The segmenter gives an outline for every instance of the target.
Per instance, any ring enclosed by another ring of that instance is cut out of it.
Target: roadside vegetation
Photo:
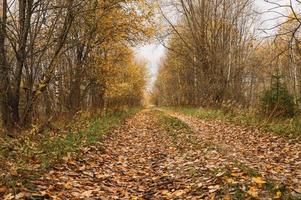
[[[1,172],[0,177],[0,193],[5,191],[6,189],[11,188],[17,193],[17,190],[26,187],[32,187],[31,182],[38,178],[45,170],[49,170],[57,164],[67,160],[72,157],[80,157],[84,155],[84,152],[91,148],[98,149],[100,152],[103,147],[102,142],[104,137],[124,122],[124,120],[138,112],[140,108],[135,108],[125,111],[117,112],[103,116],[97,115],[91,116],[91,113],[85,112],[78,112],[73,119],[65,124],[62,122],[58,122],[54,123],[55,129],[46,129],[39,133],[35,131],[25,131],[17,138],[5,137],[1,138],[0,143],[0,162],[1,160],[0,169]]]
[[[137,110],[133,108],[142,106],[148,78],[147,63],[143,60],[136,57],[134,48],[139,44],[153,39],[156,29],[154,11],[154,6],[151,2],[136,0],[131,1],[81,0],[52,1],[48,0],[3,0],[0,4],[0,172],[0,200],[7,189],[14,194],[21,190],[44,171],[48,171],[57,164],[66,163],[69,157],[78,156],[88,148],[102,149],[101,141],[104,136]]]

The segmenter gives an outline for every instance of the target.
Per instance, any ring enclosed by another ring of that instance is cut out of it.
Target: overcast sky
[[[144,46],[136,48],[137,57],[146,60],[148,63],[148,67],[152,77],[150,85],[150,88],[155,79],[158,70],[160,65],[160,61],[161,61],[165,54],[165,48],[161,45],[155,42]],[[262,12],[266,10],[272,6],[263,0],[255,0],[256,6],[256,10]],[[269,14],[263,14],[260,19],[267,19],[272,18]],[[265,26],[272,25],[270,24],[265,24]],[[271,23],[273,22],[268,22]]]

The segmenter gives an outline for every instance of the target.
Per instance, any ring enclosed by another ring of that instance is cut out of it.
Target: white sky
[[[148,63],[148,67],[151,74],[151,78],[150,87],[152,86],[153,82],[154,82],[160,65],[160,61],[161,61],[165,54],[166,49],[161,45],[157,42],[158,43],[154,42],[147,45],[140,47],[135,48],[137,55],[138,58],[146,60]],[[255,0],[256,6],[256,10],[262,12],[270,8],[271,8],[271,4],[266,3],[264,0]],[[274,17],[270,15],[272,14],[262,14],[261,18],[262,19],[260,20],[273,18]],[[263,26],[272,26],[270,23],[272,23],[273,22],[269,22],[269,24],[266,24]],[[271,2],[276,1],[274,0],[270,0]]]

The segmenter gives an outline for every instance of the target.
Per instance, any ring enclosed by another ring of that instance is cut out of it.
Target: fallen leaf
[[[301,194],[301,186],[299,186],[299,188],[294,189],[294,191],[300,194]]]
[[[265,179],[264,181],[262,177],[253,177],[252,179],[252,183],[253,182],[257,184],[262,185],[266,183]]]
[[[230,194],[229,193],[227,194],[223,197],[223,200],[231,200],[232,199]]]
[[[185,194],[187,192],[183,190],[178,190],[173,193],[174,196],[179,197]]]
[[[197,186],[198,188],[202,188],[203,187],[203,183],[198,183]]]
[[[254,187],[250,187],[250,188],[247,192],[249,195],[255,198],[258,197],[258,192],[256,188]]]
[[[18,176],[18,173],[16,167],[12,166],[14,167],[11,167],[10,172],[10,174],[14,176]]]
[[[3,194],[5,194],[8,190],[5,186],[1,186],[0,189],[0,195]]]
[[[172,193],[171,193],[167,190],[162,190],[161,193],[163,196],[172,197]]]
[[[235,184],[236,182],[234,179],[230,178],[226,178],[226,182],[230,184]]]
[[[218,185],[214,185],[216,186],[211,186],[207,187],[209,188],[209,193],[213,193],[219,190],[220,190],[220,186]]]
[[[234,173],[236,172],[230,174],[232,175],[230,176],[237,177],[239,176],[239,173]]]
[[[12,194],[8,194],[4,196],[4,200],[10,200],[14,199],[14,195]]]
[[[92,194],[94,190],[89,190],[84,192],[81,194],[81,195],[85,197],[91,197]]]
[[[64,188],[67,189],[71,189],[72,187],[72,183],[70,182],[68,182],[64,184]]]
[[[276,199],[280,199],[282,197],[282,193],[279,191],[278,191],[275,196],[274,198]]]
[[[224,175],[225,173],[226,172],[221,172],[217,174],[216,177],[220,177]]]

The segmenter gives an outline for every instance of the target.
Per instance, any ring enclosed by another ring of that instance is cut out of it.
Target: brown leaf
[[[177,197],[184,196],[182,195],[186,194],[186,191],[184,190],[178,190],[174,192],[173,191],[173,195]]]
[[[8,191],[7,187],[3,186],[0,186],[0,195],[2,195],[6,193],[7,191],[8,193]]]
[[[71,182],[68,182],[64,184],[64,188],[69,190],[70,189],[71,189],[73,185],[72,184]]]
[[[93,190],[88,190],[84,192],[80,195],[82,196],[85,197],[87,197],[87,198],[92,196],[92,193],[95,191]]]
[[[230,194],[229,193],[227,194],[223,197],[223,200],[231,200],[232,199]]]
[[[210,186],[208,187],[209,191],[209,193],[213,193],[219,190],[220,190],[221,186],[220,185],[216,185],[214,186]]]

